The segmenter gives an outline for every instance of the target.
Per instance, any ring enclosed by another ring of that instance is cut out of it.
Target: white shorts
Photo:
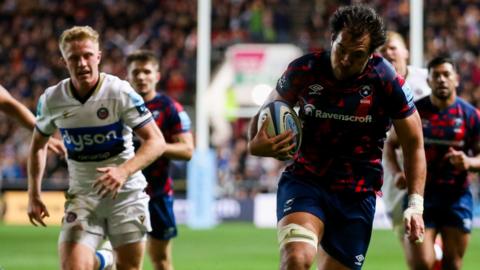
[[[62,221],[62,227],[59,239],[59,243],[66,242],[74,242],[81,243],[95,250],[99,244],[104,238],[108,237],[114,248],[120,246],[130,243],[145,241],[147,232],[151,231],[150,220],[148,206],[149,196],[143,191],[138,190],[120,193],[114,200],[110,197],[104,198],[100,198],[96,195],[75,195],[67,194],[67,200],[65,204],[65,214]]]

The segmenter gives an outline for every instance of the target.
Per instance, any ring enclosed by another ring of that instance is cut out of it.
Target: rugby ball
[[[266,130],[268,136],[273,137],[278,135],[290,129],[293,132],[294,136],[293,140],[296,145],[296,147],[292,150],[291,155],[295,154],[299,149],[301,144],[302,138],[302,125],[300,120],[296,113],[286,102],[277,100],[267,104],[263,106],[259,113],[257,130],[260,129],[264,121],[268,118],[269,120]]]

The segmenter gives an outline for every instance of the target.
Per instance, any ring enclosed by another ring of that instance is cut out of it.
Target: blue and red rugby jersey
[[[308,181],[329,187],[332,191],[375,192],[381,190],[383,171],[381,163],[382,151],[386,133],[391,125],[391,118],[398,119],[406,118],[416,111],[412,93],[402,77],[398,76],[391,65],[379,55],[373,55],[363,72],[354,79],[342,81],[338,81],[333,74],[330,59],[330,52],[324,51],[305,55],[293,61],[279,80],[276,88],[279,94],[289,102],[300,106],[300,117],[303,123],[303,132],[302,145],[292,164],[286,169]]]
[[[186,132],[190,132],[191,126],[191,121],[187,114],[183,109],[182,105],[165,95],[159,93],[154,97],[156,98],[144,103],[151,112],[156,123],[162,132],[166,142],[169,143],[175,143],[174,136],[175,135]],[[146,191],[152,198],[154,197],[166,195],[173,195],[173,179],[170,177],[169,172],[170,159],[163,157],[161,157],[141,171],[146,177],[148,184]]]
[[[425,97],[416,102],[416,106],[422,119],[426,159],[427,159],[427,178],[425,192],[426,197],[432,190],[436,194],[440,192],[453,195],[462,193],[470,186],[467,177],[467,171],[456,169],[445,156],[450,147],[458,151],[462,151],[468,155],[477,155],[480,151],[480,112],[474,107],[461,98],[457,97],[454,103],[446,109],[440,110],[432,104],[429,97]]]

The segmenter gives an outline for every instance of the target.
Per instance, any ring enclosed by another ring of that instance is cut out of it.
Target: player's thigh
[[[95,261],[95,257],[94,252],[89,246],[79,243],[71,242],[61,242],[59,245],[59,253],[60,257],[61,269],[66,270],[74,269],[83,270],[89,270],[93,269]]]
[[[118,195],[116,200],[111,207],[110,214],[107,219],[108,236],[114,248],[127,244],[146,241],[146,233],[151,230],[150,219],[148,208],[148,203],[149,197],[143,191],[135,191],[133,192],[124,193]]]
[[[279,229],[286,226],[290,224],[296,224],[301,226],[317,235],[318,239],[321,239],[324,229],[324,225],[322,221],[316,216],[310,213],[306,212],[294,212],[282,218],[278,223],[278,227]]]
[[[304,265],[311,265],[313,262],[317,253],[319,239],[323,234],[323,230],[324,226],[322,221],[314,215],[306,212],[294,212],[283,217],[278,224],[278,241],[280,248],[281,263],[282,267],[294,262]]]
[[[87,196],[67,194],[67,200],[65,204],[65,214],[62,220],[62,225],[58,241],[59,248],[63,246],[67,248],[67,255],[70,254],[71,245],[63,245],[67,243],[74,243],[81,244],[87,247],[92,251],[94,251],[103,238],[104,232],[104,219],[98,216],[96,210],[102,207],[98,200],[92,197]]]
[[[152,230],[149,232],[149,236],[153,237],[154,239],[161,240],[168,240],[177,236],[177,228],[173,208],[173,196],[168,196],[159,196],[151,198],[149,202],[149,210]]]
[[[141,242],[130,243],[119,246],[115,248],[116,258],[117,270],[131,270],[142,269],[142,266],[145,249],[145,242],[141,241]]]
[[[324,217],[323,205],[319,199],[322,195],[320,190],[300,177],[292,174],[288,172],[284,172],[280,178],[277,194],[277,204],[278,240],[282,253],[291,252],[298,247],[309,246],[313,248],[313,257],[315,255],[319,240],[323,235],[324,226],[321,219]]]
[[[458,228],[450,227],[444,227],[440,229],[441,234],[443,243],[443,253],[445,258],[463,258],[470,239],[470,234]]]
[[[325,209],[326,214],[324,234],[320,242],[323,249],[329,256],[342,263],[343,265],[352,269],[361,269],[365,261],[366,255],[371,238],[376,201],[376,195],[373,193],[333,193],[325,192],[322,196],[329,199],[329,207]]]

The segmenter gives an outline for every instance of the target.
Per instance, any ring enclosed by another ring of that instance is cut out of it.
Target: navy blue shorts
[[[424,212],[423,216],[425,225],[428,228],[454,227],[459,229],[467,233],[471,233],[473,218],[473,198],[470,190],[467,190],[458,195],[448,194],[441,194],[435,193],[431,195],[426,193],[424,204]]]
[[[149,207],[151,222],[152,231],[148,233],[152,237],[159,240],[169,240],[177,235],[177,229],[173,209],[173,196],[159,196],[150,199],[149,203]]]
[[[284,172],[280,178],[277,196],[277,219],[278,221],[287,215],[296,212],[307,212],[312,214],[321,219],[324,224],[325,228],[323,237],[320,242],[324,250],[331,256],[346,266],[352,269],[361,269],[364,262],[371,236],[376,202],[376,195],[373,193],[335,193],[330,191],[325,187],[303,181],[298,177],[288,172]]]

